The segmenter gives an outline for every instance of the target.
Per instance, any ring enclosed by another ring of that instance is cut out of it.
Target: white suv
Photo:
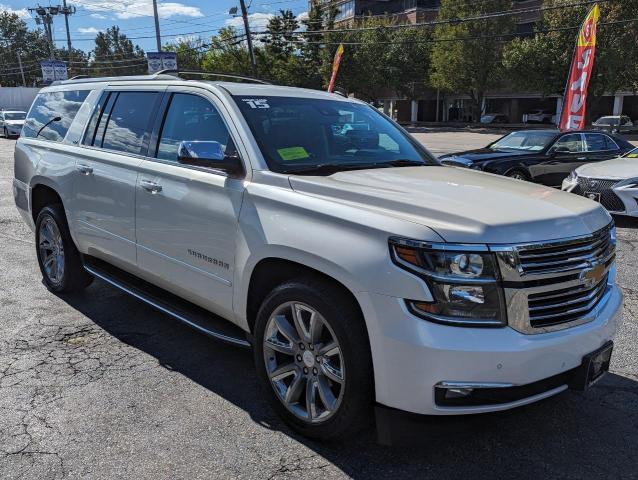
[[[252,83],[189,81],[165,73],[146,77],[65,81],[43,90],[34,101],[15,151],[14,198],[20,212],[35,233],[36,251],[46,286],[55,293],[84,289],[95,276],[213,337],[253,349],[256,369],[275,408],[289,425],[308,436],[324,439],[346,435],[369,422],[375,407],[378,422],[409,414],[450,415],[502,410],[540,400],[571,387],[584,389],[608,369],[612,340],[620,320],[622,296],[615,282],[615,230],[610,216],[597,202],[534,184],[465,169],[445,167],[398,125],[365,103],[324,92]]]

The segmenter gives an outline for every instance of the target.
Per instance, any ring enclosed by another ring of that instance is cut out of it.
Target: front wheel
[[[84,289],[92,282],[93,278],[83,267],[79,254],[69,232],[64,211],[60,205],[50,205],[42,209],[39,213],[36,220],[36,247],[38,263],[46,286],[50,290],[57,293],[70,293]]]
[[[526,174],[518,170],[514,170],[507,173],[506,176],[510,178],[513,178],[518,180],[529,181],[529,179]]]
[[[373,401],[373,374],[368,337],[358,306],[341,289],[325,281],[308,278],[289,282],[278,287],[264,300],[257,317],[255,332],[254,358],[258,374],[273,406],[287,424],[303,435],[317,439],[326,440],[347,436],[362,428],[370,421]]]

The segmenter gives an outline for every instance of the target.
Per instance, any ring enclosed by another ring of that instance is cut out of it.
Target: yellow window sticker
[[[288,147],[286,148],[278,149],[277,151],[280,156],[284,161],[288,161],[309,158],[308,152],[302,147]]]
[[[631,153],[627,155],[627,158],[638,158],[638,153]]]

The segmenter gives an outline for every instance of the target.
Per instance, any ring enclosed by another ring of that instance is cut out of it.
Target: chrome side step
[[[215,339],[237,346],[245,348],[251,348],[251,344],[246,338],[246,333],[240,328],[216,315],[201,308],[175,295],[134,276],[94,257],[84,256],[84,267],[87,272],[128,294],[161,311],[197,330]]]

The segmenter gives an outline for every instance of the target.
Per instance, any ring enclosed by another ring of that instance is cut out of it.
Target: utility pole
[[[247,38],[247,44],[252,68],[252,72],[255,77],[257,77],[257,69],[252,42],[248,19],[247,9],[244,0],[240,0],[240,5],[245,29],[245,33]]]
[[[45,32],[49,46],[50,55],[50,59],[55,59],[55,48],[53,42],[52,26],[53,20],[53,15],[58,15],[60,8],[51,6],[44,7],[39,6],[35,8],[29,8],[29,11],[37,13],[36,23],[44,25]]]
[[[71,62],[71,57],[72,47],[70,34],[69,23],[68,17],[76,12],[76,8],[74,6],[68,7],[67,5],[67,1],[63,0],[63,7],[60,12],[64,15],[65,19],[66,33],[67,38],[68,58]]]
[[[155,28],[157,47],[157,51],[161,53],[161,38],[160,31],[159,18],[158,13],[157,0],[153,0],[154,19],[155,23]]]
[[[23,86],[27,87],[26,86],[26,82],[23,68],[21,60],[21,57],[19,52],[16,52],[20,71],[22,79]]]

